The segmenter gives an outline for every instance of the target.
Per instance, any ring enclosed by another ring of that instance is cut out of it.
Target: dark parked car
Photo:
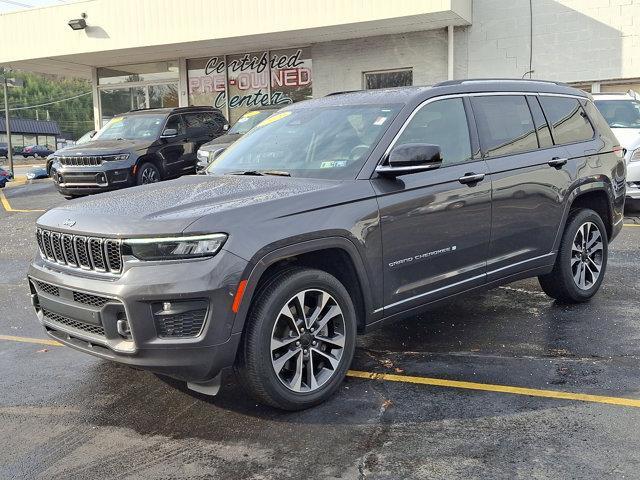
[[[7,158],[8,156],[8,145],[9,144],[0,142],[0,157]]]
[[[197,160],[196,153],[201,145],[224,133],[225,117],[219,110],[209,107],[185,107],[175,108],[150,109],[134,111],[113,118],[87,143],[67,148],[53,159],[52,169],[56,171],[53,178],[60,193],[68,197],[78,196],[155,182],[195,172]]]
[[[22,149],[21,155],[26,158],[30,157],[37,158],[37,157],[44,158],[52,154],[53,154],[53,150],[49,149],[47,146],[37,145],[32,146],[27,146]]]
[[[33,167],[26,173],[26,177],[28,180],[41,179],[48,178],[49,176],[48,175],[45,167]]]
[[[9,181],[7,177],[4,177],[0,176],[0,188],[4,188],[5,187],[7,182]]]
[[[13,176],[10,171],[0,168],[0,177],[3,177],[7,179],[7,181],[9,181],[13,179]]]
[[[224,151],[225,149],[257,125],[283,106],[263,106],[246,112],[226,133],[207,143],[200,147],[197,153],[198,161],[198,170],[204,170],[208,164]]]
[[[53,208],[38,219],[36,235],[40,250],[28,272],[33,303],[39,319],[51,337],[81,351],[187,381],[191,389],[215,395],[223,368],[234,366],[243,385],[262,403],[286,409],[302,409],[323,401],[339,387],[353,357],[356,335],[400,318],[409,318],[452,297],[537,275],[544,292],[562,302],[585,302],[596,294],[606,272],[609,242],[621,232],[625,194],[625,166],[621,147],[587,93],[551,81],[449,81],[432,87],[415,87],[348,93],[294,104],[273,115],[216,158],[207,169],[208,176],[192,176],[157,185],[149,185]]]
[[[56,156],[61,156],[67,148],[72,148],[69,146],[58,150],[47,157],[47,161],[46,166],[47,175],[51,177],[52,173],[52,166]],[[87,132],[78,139],[73,146],[81,145],[86,143],[92,140],[96,133],[95,129]]]

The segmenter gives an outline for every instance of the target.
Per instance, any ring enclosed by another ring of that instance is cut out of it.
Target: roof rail
[[[326,95],[326,97],[343,94],[360,92],[364,90],[349,90],[347,91],[342,91],[332,92]]]
[[[468,83],[495,82],[503,82],[507,81],[512,82],[526,82],[539,83],[552,84],[560,86],[571,86],[565,83],[547,80],[532,79],[512,78],[476,78],[472,79],[467,79],[449,80],[437,83],[433,85],[433,87],[450,86],[463,84]]]
[[[132,109],[127,112],[128,113],[144,111],[165,110],[171,110],[175,112],[193,111],[194,110],[200,111],[205,110],[216,111],[220,110],[211,106],[187,106],[185,107],[162,107],[146,108]]]

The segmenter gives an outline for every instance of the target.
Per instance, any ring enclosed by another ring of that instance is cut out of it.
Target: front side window
[[[137,115],[121,116],[112,118],[94,137],[95,140],[115,140],[120,139],[139,140],[154,139],[158,137],[161,129],[165,121],[165,115],[143,114],[135,114]]]
[[[484,154],[488,157],[493,157],[527,152],[538,148],[538,141],[531,113],[524,96],[510,95],[497,95],[495,96],[482,96],[472,98],[473,109]]]
[[[431,144],[440,146],[443,161],[443,165],[464,162],[472,159],[469,131],[463,102],[461,98],[452,98],[433,102],[426,105],[419,110],[409,122],[394,145],[400,145],[411,143]]]
[[[595,100],[595,104],[607,122],[610,128],[640,128],[640,102],[633,100]]]
[[[330,106],[299,108],[279,112],[265,119],[211,163],[207,170],[208,174],[226,174],[244,172],[277,172],[295,177],[336,179],[341,180],[354,179],[364,164],[370,153],[399,111],[400,105],[337,105]]]
[[[184,124],[181,119],[179,115],[172,115],[167,121],[165,128],[165,130],[170,129],[175,129],[178,135],[185,135],[185,129]]]
[[[547,96],[541,95],[540,100],[541,104],[547,118],[552,125],[555,144],[565,144],[583,141],[593,138],[595,132],[584,111],[578,100],[574,98]]]

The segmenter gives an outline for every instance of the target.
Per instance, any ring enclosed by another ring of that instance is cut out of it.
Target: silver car
[[[626,192],[627,198],[636,201],[640,201],[640,95],[634,92],[623,93],[594,94],[593,98],[596,106],[600,111],[619,141],[622,147],[626,149],[625,158],[627,166],[627,188]]]

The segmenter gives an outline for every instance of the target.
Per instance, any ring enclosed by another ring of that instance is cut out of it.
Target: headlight
[[[221,248],[227,238],[226,234],[218,233],[214,234],[177,237],[149,238],[131,239],[124,240],[123,245],[123,253],[134,256],[140,260],[164,260],[198,258],[214,256]]]
[[[209,158],[209,153],[211,152],[204,150],[198,150],[197,153],[197,159],[200,161],[207,162],[208,164]]]
[[[629,162],[633,162],[640,161],[640,148],[634,150],[631,155],[629,159]]]
[[[126,160],[129,158],[130,154],[119,154],[117,155],[104,157],[104,160],[111,161],[121,161]]]

